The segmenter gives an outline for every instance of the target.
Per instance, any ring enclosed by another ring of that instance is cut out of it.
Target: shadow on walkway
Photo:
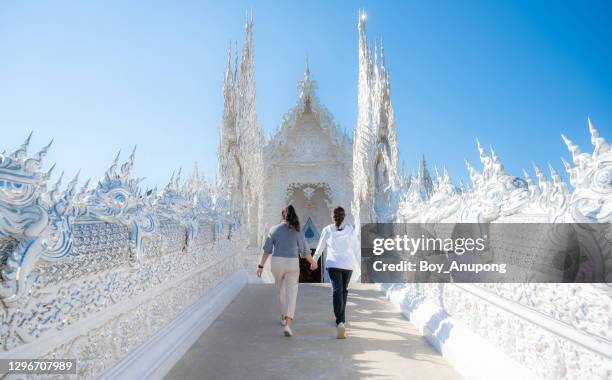
[[[275,287],[271,285],[247,285],[233,302],[188,351],[169,373],[165,379],[351,379],[355,378],[452,380],[461,378],[456,371],[436,352],[432,349],[413,326],[383,297],[381,292],[369,286],[359,284],[350,291],[348,307],[348,340],[335,340],[335,328],[331,302],[331,292],[328,286],[320,284],[300,284],[298,303],[294,325],[294,338],[282,337]]]

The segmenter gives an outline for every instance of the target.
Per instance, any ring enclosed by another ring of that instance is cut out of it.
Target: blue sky
[[[543,166],[549,161],[561,171],[560,156],[568,153],[559,136],[562,132],[590,152],[586,116],[590,116],[605,137],[612,138],[612,4],[608,1],[446,1],[277,2],[261,1],[205,2],[199,1],[1,2],[0,12],[0,150],[14,150],[32,129],[34,149],[56,138],[46,166],[54,162],[70,176],[81,168],[84,177],[100,177],[119,148],[127,155],[134,144],[138,144],[135,175],[147,177],[146,185],[162,185],[181,164],[187,171],[197,160],[207,176],[214,176],[222,100],[222,83],[229,40],[242,44],[244,13],[250,7],[255,15],[255,47],[259,121],[264,131],[273,131],[297,97],[296,82],[301,78],[306,54],[314,77],[319,83],[319,98],[332,112],[342,128],[354,129],[357,111],[357,12],[360,7],[367,9],[369,38],[383,38],[388,65],[391,73],[392,97],[396,112],[401,158],[410,171],[424,152],[431,164],[447,165],[453,179],[466,178],[464,158],[477,162],[476,138],[495,147],[509,172],[518,174],[533,161]]]

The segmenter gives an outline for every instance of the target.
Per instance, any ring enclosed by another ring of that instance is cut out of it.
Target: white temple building
[[[285,114],[281,127],[264,148],[264,178],[270,179],[265,181],[262,196],[262,217],[264,228],[278,222],[280,209],[287,203],[294,205],[302,220],[304,233],[311,245],[316,245],[321,228],[329,223],[330,211],[336,205],[350,205],[352,198],[352,149],[350,139],[340,131],[333,121],[333,117],[327,109],[320,104],[315,94],[316,82],[310,79],[310,67],[306,66],[303,80],[299,82],[299,97],[295,106]]]
[[[397,206],[393,195],[398,188],[398,151],[393,107],[391,106],[389,76],[385,65],[384,48],[375,46],[373,52],[367,42],[365,13],[359,13],[359,116],[353,139],[342,131],[334,121],[332,113],[320,103],[316,93],[318,85],[312,78],[310,68],[306,62],[303,79],[298,82],[298,96],[295,106],[284,115],[280,127],[273,136],[266,140],[257,123],[254,66],[253,35],[253,19],[247,20],[243,53],[239,63],[237,57],[232,69],[232,53],[230,49],[224,85],[224,108],[219,147],[219,176],[222,186],[229,194],[232,204],[241,211],[240,221],[247,224],[252,232],[251,243],[257,245],[271,226],[278,223],[281,209],[287,204],[293,204],[301,219],[305,236],[313,248],[323,227],[329,223],[331,210],[338,204],[353,213],[352,218],[355,223],[388,220]]]

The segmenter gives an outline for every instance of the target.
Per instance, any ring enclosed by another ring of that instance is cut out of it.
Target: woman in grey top
[[[262,257],[256,275],[261,278],[264,266],[269,256],[273,256],[271,260],[271,270],[278,288],[281,313],[281,323],[284,327],[284,335],[290,338],[293,334],[291,328],[297,299],[299,275],[299,256],[305,258],[312,265],[314,261],[307,247],[304,236],[300,231],[299,219],[292,204],[282,209],[282,223],[271,228],[264,244]]]

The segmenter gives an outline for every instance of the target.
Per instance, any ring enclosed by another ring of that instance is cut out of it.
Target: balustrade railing
[[[401,198],[398,222],[433,224],[445,223],[583,223],[586,227],[590,223],[607,224],[607,228],[600,229],[605,235],[596,239],[609,244],[600,248],[592,259],[597,263],[593,279],[604,284],[407,284],[391,286],[389,295],[409,314],[429,308],[430,327],[425,320],[419,327],[429,334],[437,335],[440,331],[426,331],[433,326],[457,329],[459,325],[482,338],[542,379],[605,379],[612,371],[612,250],[610,244],[612,232],[612,151],[608,143],[588,120],[593,150],[591,154],[581,152],[580,148],[566,137],[562,137],[571,155],[571,163],[561,158],[572,187],[568,186],[550,164],[551,180],[534,164],[537,185],[526,170],[523,178],[508,175],[494,149],[489,156],[478,141],[482,172],[466,161],[472,187],[454,186],[446,169],[432,180],[424,173],[412,179],[399,194]],[[538,230],[525,231],[521,244],[539,240]],[[435,337],[436,344],[444,345],[444,337]],[[469,342],[464,342],[466,353],[473,349]],[[586,235],[594,231],[578,231]]]
[[[233,214],[216,188],[200,178],[197,172],[185,184],[180,181],[180,172],[159,192],[140,190],[139,179],[131,177],[135,152],[118,168],[119,154],[100,180],[77,189],[78,175],[62,189],[62,174],[54,185],[47,186],[53,168],[47,172],[40,171],[50,143],[32,157],[28,157],[29,138],[13,154],[0,154],[0,216],[1,300],[0,358],[77,358],[79,377],[95,377],[118,362],[130,351],[156,333],[174,318],[230,275],[243,269],[240,253],[246,242]]]

